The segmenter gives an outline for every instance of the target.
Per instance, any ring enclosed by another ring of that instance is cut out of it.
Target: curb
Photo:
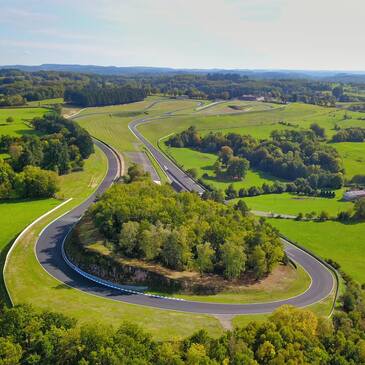
[[[69,198],[69,199],[63,202],[41,216],[39,217],[26,227],[17,237],[11,246],[6,255],[3,269],[3,278],[5,289],[9,298],[11,305],[14,305],[8,288],[6,283],[5,276],[6,267],[7,267],[10,256],[13,250],[19,241],[27,231],[44,218],[60,208],[64,205],[71,201],[74,198]]]

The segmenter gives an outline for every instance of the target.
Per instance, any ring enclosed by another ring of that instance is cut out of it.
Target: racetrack
[[[79,206],[53,222],[42,231],[36,246],[36,255],[39,262],[48,273],[66,285],[88,293],[123,302],[157,308],[195,313],[218,314],[251,314],[268,313],[285,304],[289,304],[301,307],[313,304],[325,298],[331,293],[334,283],[333,275],[325,266],[312,256],[287,242],[285,249],[288,257],[304,267],[312,279],[312,283],[306,292],[293,298],[274,302],[246,304],[223,304],[186,301],[150,296],[142,294],[133,294],[110,288],[87,279],[72,269],[64,260],[62,254],[62,244],[75,223],[79,220],[88,207],[94,202],[95,198],[106,190],[113,182],[118,174],[120,163],[116,155],[110,148],[98,141],[94,141],[106,155],[108,159],[109,168],[104,180],[92,196]],[[137,131],[138,124],[149,122],[146,118],[130,122],[130,129],[143,144],[147,147],[175,185],[182,190],[190,191],[203,192],[203,188],[191,179],[162,153],[158,150]]]

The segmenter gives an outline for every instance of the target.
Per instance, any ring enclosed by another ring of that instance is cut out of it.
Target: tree
[[[24,170],[15,177],[15,189],[17,193],[20,197],[33,198],[46,198],[54,196],[59,189],[59,181],[58,177],[56,173],[52,171],[42,170],[38,167],[32,166],[27,166]]]
[[[321,222],[323,222],[329,219],[330,218],[329,213],[325,211],[321,211],[321,212],[318,217],[318,220]]]
[[[318,123],[313,123],[310,125],[310,129],[314,132],[317,137],[321,138],[325,138],[325,128],[320,127]]]
[[[197,254],[196,263],[200,272],[202,273],[205,272],[211,272],[213,268],[213,264],[212,260],[214,256],[215,252],[208,241],[203,244],[201,244],[197,245]]]
[[[243,179],[245,176],[249,168],[249,163],[247,159],[238,157],[233,157],[231,158],[230,158],[227,164],[227,168],[226,173],[228,177],[236,179]]]
[[[196,179],[198,176],[198,170],[195,168],[191,168],[186,171],[188,175],[194,179]]]
[[[169,233],[169,231],[163,228],[161,224],[159,224],[156,226],[151,224],[149,228],[144,230],[141,234],[139,244],[140,248],[143,253],[144,258],[148,260],[152,260],[156,258],[160,253],[161,249],[166,241]]]
[[[223,170],[222,164],[220,160],[218,158],[215,163],[213,165],[213,170],[217,177],[218,177],[222,174]]]
[[[228,161],[233,157],[233,150],[228,146],[222,146],[219,152],[219,158],[221,162],[225,165],[227,165]]]
[[[243,249],[243,245],[239,245],[239,243],[227,240],[221,247],[221,256],[224,269],[224,274],[227,279],[231,279],[238,278],[245,269],[246,260],[246,256]]]
[[[15,343],[11,341],[10,337],[6,338],[0,337],[0,364],[3,365],[13,365],[18,364],[22,356],[22,347],[18,344]]]
[[[15,121],[13,117],[9,116],[8,118],[7,116],[6,122],[10,124],[14,122]]]
[[[245,200],[240,199],[234,206],[234,210],[235,209],[239,211],[244,215],[247,215],[249,213],[249,209],[247,205],[244,201]]]
[[[126,182],[130,183],[136,181],[143,179],[144,179],[150,175],[146,172],[144,170],[142,166],[137,164],[133,164],[128,168],[128,172],[126,177],[125,178]]]
[[[356,219],[363,220],[365,219],[365,198],[361,198],[357,200],[356,201],[354,207],[354,211],[355,211],[354,215]]]
[[[340,100],[342,96],[344,91],[342,85],[338,85],[332,89],[332,95],[338,100]]]
[[[263,275],[267,273],[267,269],[265,253],[263,249],[259,246],[256,246],[253,250],[251,254],[249,259],[250,265],[250,267],[255,275],[256,279],[263,277]]]
[[[9,164],[8,164],[0,158],[0,199],[5,199],[10,198],[13,188],[13,184],[15,175],[13,170]]]
[[[225,191],[226,195],[226,197],[228,200],[233,199],[237,197],[237,192],[234,187],[233,184],[230,184]]]
[[[188,246],[187,238],[187,232],[186,228],[182,227],[177,230],[173,230],[169,236],[168,236],[161,253],[162,258],[167,267],[178,270],[183,270],[187,265],[191,257],[191,253]]]
[[[132,221],[128,221],[130,222],[123,223],[121,231],[119,237],[119,245],[121,250],[123,254],[130,257],[134,257],[136,254],[136,249],[139,237],[140,229],[140,225],[138,222]]]

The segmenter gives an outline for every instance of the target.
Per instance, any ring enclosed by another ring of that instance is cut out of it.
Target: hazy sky
[[[365,0],[0,0],[0,64],[72,63],[126,66],[132,65],[198,68],[257,68],[308,69],[365,70]]]

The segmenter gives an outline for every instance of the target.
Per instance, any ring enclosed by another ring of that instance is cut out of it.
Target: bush
[[[27,166],[23,171],[16,176],[15,187],[16,192],[20,197],[31,198],[44,198],[53,197],[59,189],[59,184],[58,177],[56,173],[51,171],[42,170],[38,167],[31,166]]]

